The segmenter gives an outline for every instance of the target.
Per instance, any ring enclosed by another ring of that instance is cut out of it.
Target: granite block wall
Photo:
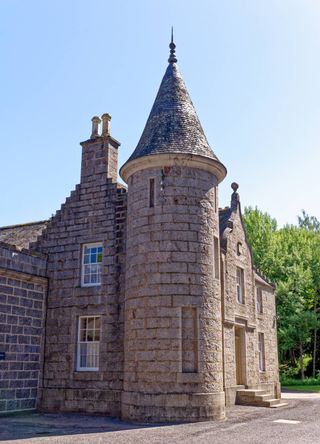
[[[265,362],[265,371],[259,371],[259,382],[262,388],[264,386],[274,386],[274,393],[276,397],[280,397],[280,391],[278,367],[277,327],[275,293],[273,289],[266,285],[260,277],[256,275],[255,284],[256,288],[260,287],[262,291],[262,313],[257,313],[257,334],[262,333],[264,334]],[[259,341],[257,337],[255,341]]]
[[[253,268],[251,253],[246,237],[241,218],[241,212],[237,193],[233,193],[229,218],[229,225],[222,234],[223,249],[221,259],[221,275],[224,348],[224,377],[227,405],[234,404],[237,386],[241,384],[251,388],[265,388],[279,397],[279,382],[277,348],[277,338],[275,318],[275,288],[257,275]],[[237,377],[236,346],[235,334],[237,329],[241,331],[241,364],[242,376],[240,383]],[[259,367],[258,333],[263,333],[265,341],[265,352],[266,368],[262,371]],[[243,287],[244,295],[243,303],[237,302],[237,268],[243,269],[244,283]],[[259,285],[262,289],[263,305],[263,313],[257,313],[257,305],[256,290]]]
[[[39,255],[34,255],[26,251],[20,251],[10,245],[0,244],[0,412],[9,412],[35,409],[37,400],[39,381],[42,373],[41,358],[43,342],[46,295],[47,288],[46,269],[46,257]]]
[[[108,138],[98,137],[82,143],[83,154],[82,159],[81,182],[47,225],[46,231],[32,247],[48,255],[48,273],[49,283],[46,330],[46,340],[44,356],[44,369],[39,408],[48,411],[70,411],[100,413],[113,416],[120,416],[120,404],[123,381],[123,310],[124,288],[124,265],[126,209],[126,189],[115,182],[114,173],[117,168],[116,143]],[[77,345],[79,316],[100,316],[100,325],[99,364],[97,370],[80,370],[77,365]],[[82,249],[84,244],[101,242],[103,249],[101,285],[83,286],[81,278]]]
[[[216,178],[209,172],[178,164],[169,167],[144,169],[133,174],[128,183],[128,209],[126,269],[125,328],[124,348],[125,354],[124,389],[122,400],[122,414],[125,419],[160,421],[220,419],[224,417],[224,395],[223,391],[220,278],[214,276],[214,256],[213,239],[219,232],[218,213],[215,207]],[[154,182],[155,195],[151,206],[149,185],[151,178]]]

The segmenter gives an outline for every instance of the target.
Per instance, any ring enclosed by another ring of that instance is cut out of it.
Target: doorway
[[[246,383],[245,378],[246,374],[245,373],[245,367],[246,369],[245,362],[245,329],[240,327],[235,327],[235,353],[236,375],[236,385],[243,385]]]

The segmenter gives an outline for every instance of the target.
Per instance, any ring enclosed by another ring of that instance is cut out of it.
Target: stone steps
[[[278,404],[270,406],[270,408],[278,408],[283,407],[288,405],[288,403],[286,402],[279,402]],[[278,401],[280,401],[279,398]]]
[[[287,403],[283,402],[279,399],[274,398],[269,392],[265,390],[253,389],[241,389],[237,390],[236,403],[240,405],[246,405],[264,407],[277,408],[282,407],[288,405]]]

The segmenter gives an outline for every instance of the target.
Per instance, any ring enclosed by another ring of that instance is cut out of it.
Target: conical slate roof
[[[209,145],[177,65],[174,50],[175,46],[172,41],[170,45],[171,50],[171,54],[169,58],[169,63],[162,81],[150,114],[139,142],[135,150],[127,162],[141,157],[159,154],[167,154],[186,153],[204,156],[213,159],[218,160]]]

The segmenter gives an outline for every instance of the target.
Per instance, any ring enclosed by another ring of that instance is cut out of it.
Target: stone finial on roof
[[[237,191],[239,187],[240,186],[236,183],[234,181],[231,185],[231,187],[233,191],[231,198],[231,210],[233,211],[237,209],[238,204],[240,200],[239,195],[237,192]]]
[[[175,54],[175,50],[176,46],[173,40],[173,26],[171,29],[171,41],[169,45],[170,51],[170,55],[168,61],[170,63],[176,63],[177,61],[176,55]]]
[[[234,192],[238,192],[237,191],[239,187],[239,185],[235,182],[234,181],[231,185],[231,189],[232,188]]]

